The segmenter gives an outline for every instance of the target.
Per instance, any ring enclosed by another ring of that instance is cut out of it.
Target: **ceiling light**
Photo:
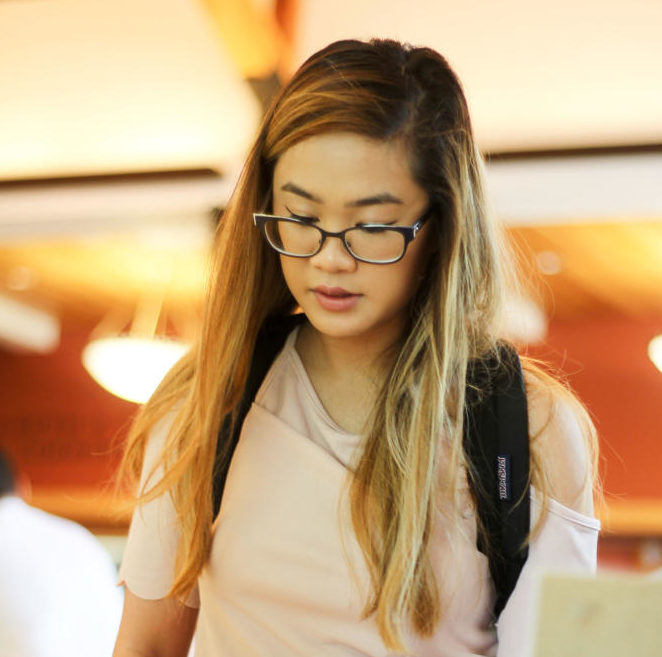
[[[512,292],[507,296],[499,332],[508,339],[520,344],[536,344],[542,342],[547,335],[548,325],[546,314],[542,307],[527,295]]]
[[[128,330],[123,320],[117,325],[118,318],[111,313],[96,328],[82,353],[82,361],[85,368],[95,381],[109,392],[125,400],[141,404],[149,399],[167,373],[191,346],[185,340],[164,336],[168,322],[163,307],[164,289],[158,294],[143,298],[137,305]]]
[[[8,289],[21,292],[35,288],[38,278],[36,272],[32,269],[26,266],[18,266],[8,270],[6,278],[6,284]]]
[[[185,353],[190,346],[180,341],[163,337],[137,337],[128,335],[92,340],[84,349],[82,356],[83,365],[93,378],[104,388],[120,398],[137,403],[145,403],[150,397],[168,371]]]
[[[658,335],[649,342],[648,349],[648,354],[651,360],[662,373],[662,335]]]
[[[14,349],[33,351],[41,353],[48,353],[53,351],[59,346],[60,338],[60,323],[58,318],[47,312],[17,301],[11,298],[0,295],[0,342]]]
[[[541,251],[536,254],[536,264],[540,272],[546,275],[556,275],[560,273],[562,268],[561,264],[561,260],[559,256],[556,252],[548,250]]]

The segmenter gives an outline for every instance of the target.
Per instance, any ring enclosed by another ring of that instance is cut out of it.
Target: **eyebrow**
[[[403,205],[404,201],[386,192],[346,203],[346,207],[363,207],[375,205],[390,204],[394,204]],[[283,185],[280,189],[285,192],[289,192],[306,199],[318,203],[324,202],[318,197],[305,190],[293,183],[289,182]]]

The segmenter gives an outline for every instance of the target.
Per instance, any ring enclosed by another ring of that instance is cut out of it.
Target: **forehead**
[[[350,133],[339,132],[319,135],[308,138],[294,145],[280,157],[274,170],[273,190],[276,196],[280,195],[284,186],[293,185],[315,196],[320,202],[351,201],[370,196],[387,193],[396,196],[406,202],[413,202],[424,192],[412,177],[406,148],[402,140],[381,141]]]

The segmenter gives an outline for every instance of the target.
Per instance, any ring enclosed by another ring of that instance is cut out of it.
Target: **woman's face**
[[[366,223],[411,226],[426,212],[429,202],[427,193],[412,179],[404,146],[401,141],[383,142],[349,133],[329,133],[309,138],[293,146],[281,156],[275,167],[273,183],[273,215],[308,217],[321,228],[334,232]],[[397,339],[405,324],[408,304],[418,286],[425,266],[429,225],[425,224],[400,261],[390,264],[371,264],[354,260],[340,239],[327,238],[320,253],[308,258],[281,257],[282,270],[289,289],[313,326],[323,334],[339,338],[361,338],[385,341]]]

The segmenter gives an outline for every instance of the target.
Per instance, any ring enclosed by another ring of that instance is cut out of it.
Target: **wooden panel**
[[[120,498],[111,490],[102,490],[92,487],[58,486],[56,487],[38,487],[27,501],[31,504],[52,514],[67,518],[79,523],[95,533],[106,534],[125,534],[130,523],[132,508],[128,500]]]
[[[111,311],[119,317],[131,318],[137,305],[144,299],[162,300],[165,308],[175,315],[196,316],[201,307],[206,273],[207,253],[205,248],[156,248],[142,245],[136,240],[107,239],[88,242],[57,242],[0,248],[0,289],[25,302],[55,310],[65,320],[78,319],[83,322],[98,321]],[[18,268],[30,272],[32,283],[22,290],[16,290],[13,281]]]
[[[603,532],[625,536],[662,536],[662,499],[656,498],[627,500],[609,499],[599,513],[602,524]]]
[[[536,296],[541,299],[549,314],[559,319],[568,319],[596,315],[623,315],[633,317],[645,317],[660,314],[662,310],[662,221],[609,224],[592,224],[530,227],[509,229],[509,235],[521,254],[521,263],[528,280],[532,280]],[[549,251],[558,257],[560,272],[551,275],[542,273],[536,259],[538,255]]]
[[[223,45],[228,51],[244,77],[255,78],[267,77],[276,70],[281,62],[281,54],[286,44],[273,10],[270,6],[243,0],[202,0],[222,38]]]

